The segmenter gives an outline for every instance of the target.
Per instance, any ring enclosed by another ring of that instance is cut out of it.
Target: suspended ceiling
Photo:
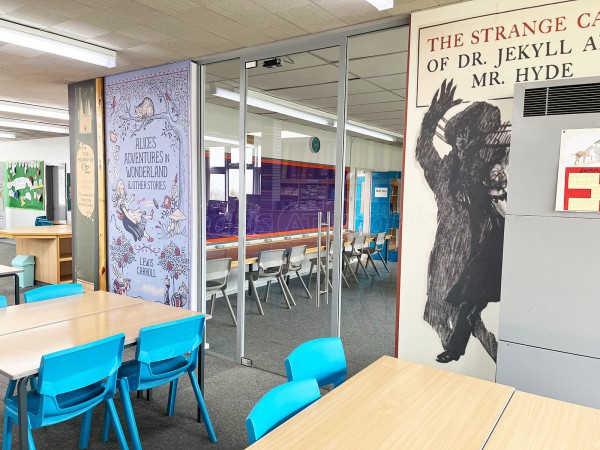
[[[9,44],[0,44],[0,99],[67,108],[67,87],[69,83],[185,59],[192,59],[236,49],[274,42],[435,7],[464,0],[396,0],[394,9],[380,12],[363,0],[71,0],[0,0],[0,18],[41,29],[112,49],[118,52],[117,68],[109,69]],[[399,106],[404,97],[403,74],[397,70],[406,65],[405,56],[371,59],[382,53],[379,46],[366,45],[360,50],[357,42],[356,52],[364,54],[350,63],[351,96],[349,100],[349,113],[356,115],[356,120],[371,121],[378,126],[387,125],[397,131]],[[273,73],[251,75],[251,83],[257,89],[267,91],[277,90],[282,98],[297,99],[308,105],[325,110],[335,109],[334,98],[337,94],[331,83],[323,82],[324,77],[330,78],[337,62],[337,52],[324,50],[305,55],[314,61],[306,61],[294,80],[281,79],[278,85]],[[55,136],[48,133],[15,131],[19,140]],[[383,42],[388,53],[405,53],[406,43]],[[389,111],[373,106],[376,102],[364,103],[366,98],[381,99]]]

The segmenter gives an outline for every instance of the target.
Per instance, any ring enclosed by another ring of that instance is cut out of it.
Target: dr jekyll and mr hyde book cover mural
[[[190,197],[191,162],[190,157],[190,88],[191,62],[184,62],[112,76],[105,79],[105,95],[107,179],[107,201],[109,288],[112,292],[189,309],[191,232]]]

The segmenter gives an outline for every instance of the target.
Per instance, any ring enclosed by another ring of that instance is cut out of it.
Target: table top
[[[513,396],[484,449],[583,449],[600,448],[600,411],[595,409],[538,396],[518,391]]]
[[[251,447],[259,449],[304,448],[349,448],[466,449],[480,449],[492,430],[514,391],[514,388],[440,370],[385,356],[362,371],[257,442]]]
[[[76,318],[144,302],[143,300],[100,291],[54,299],[50,308],[45,301],[17,305],[7,308],[0,308],[0,336]]]
[[[4,275],[18,273],[24,272],[22,268],[17,268],[9,266],[0,265],[0,275]]]
[[[2,230],[0,230],[0,236],[12,238],[36,238],[68,236],[72,236],[72,230],[71,225],[55,225],[51,226],[40,226],[13,228]]]
[[[126,333],[125,344],[136,343],[140,328],[192,316],[200,313],[151,302],[103,293],[110,297],[115,296],[124,302],[122,307],[84,315],[32,328],[28,328],[0,336],[0,374],[14,380],[38,372],[41,357],[46,354],[86,343],[120,333]],[[36,313],[41,314],[57,306],[69,310],[61,299],[38,302],[40,309]],[[107,305],[111,302],[102,302],[103,296],[87,297],[93,294],[83,294],[84,302],[96,302]],[[81,311],[84,306],[71,304],[71,308]],[[130,304],[126,305],[127,300],[133,300]],[[10,310],[16,307],[9,307]]]

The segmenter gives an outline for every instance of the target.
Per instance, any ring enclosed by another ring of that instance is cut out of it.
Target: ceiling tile
[[[401,73],[405,73],[407,69],[407,53],[395,53],[390,55],[386,55],[360,58],[349,61],[348,68],[349,72],[357,76],[364,78],[368,78]]]
[[[400,74],[395,74],[391,75],[368,78],[369,81],[376,85],[388,90],[397,89],[402,89],[406,88],[406,76],[405,72]]]
[[[314,33],[326,30],[330,30],[348,25],[325,10],[314,4],[310,3],[309,4],[305,4],[277,12],[278,15],[286,20],[295,24],[301,28],[309,32]]]

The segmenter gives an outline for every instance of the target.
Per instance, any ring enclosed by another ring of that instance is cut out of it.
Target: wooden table
[[[23,269],[8,266],[0,265],[0,278],[5,277],[10,277],[10,276],[14,277],[14,297],[15,305],[18,305],[20,303],[19,286],[19,280],[18,273],[23,272]]]
[[[481,449],[514,392],[514,388],[440,370],[385,356],[362,371],[254,444],[252,449],[294,449],[308,448],[331,449],[395,448],[408,449]]]
[[[41,357],[46,354],[87,343],[120,333],[125,333],[125,345],[136,344],[140,328],[192,316],[199,313],[105,292],[93,292],[80,295],[9,307],[0,311],[0,374],[12,380],[18,380],[19,414],[19,436],[21,449],[28,449],[26,403],[27,385],[30,378],[38,373]]]
[[[484,449],[526,449],[530,450],[539,449],[583,449],[600,448],[600,411],[578,405],[563,402],[518,391],[513,396],[486,445]]]
[[[0,231],[0,237],[12,238],[16,240],[16,253],[24,255],[35,255],[35,280],[51,284],[57,284],[63,282],[72,283],[72,231],[70,225],[55,225],[53,226],[45,226],[14,228]]]

